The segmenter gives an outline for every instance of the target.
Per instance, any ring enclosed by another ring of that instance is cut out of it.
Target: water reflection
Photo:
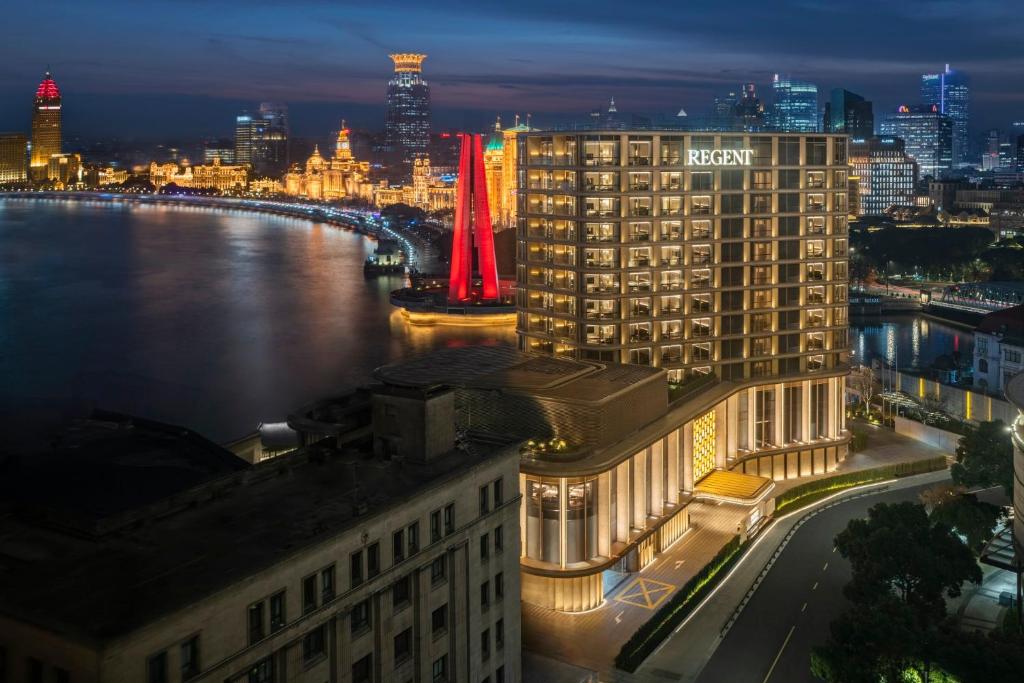
[[[434,348],[464,343],[512,344],[512,328],[415,328],[406,324],[388,303],[388,292],[404,283],[400,276],[364,280],[361,265],[375,245],[356,233],[296,219],[235,211],[32,200],[0,200],[0,407],[22,404],[31,397],[86,399],[100,406],[190,426],[220,441],[250,432],[259,421],[279,419],[308,401],[369,381],[374,367]]]
[[[929,367],[941,356],[957,359],[962,363],[969,363],[973,353],[973,335],[967,330],[922,316],[901,315],[877,319],[866,319],[851,323],[851,333],[853,337],[853,354],[856,362],[867,363],[879,359],[890,365],[908,369],[924,369]]]

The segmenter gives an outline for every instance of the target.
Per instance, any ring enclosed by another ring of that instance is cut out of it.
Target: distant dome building
[[[354,197],[371,200],[373,190],[367,180],[369,172],[369,162],[357,161],[352,155],[349,135],[350,131],[343,122],[337,138],[333,159],[328,160],[323,157],[317,145],[303,167],[296,163],[285,176],[284,185],[285,193],[292,196],[299,196],[311,199],[328,201]]]

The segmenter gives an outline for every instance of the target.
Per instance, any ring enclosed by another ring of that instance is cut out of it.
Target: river
[[[280,421],[292,410],[312,400],[345,391],[371,379],[371,371],[379,365],[444,346],[471,343],[515,343],[511,328],[411,328],[388,303],[388,292],[403,283],[399,276],[365,280],[361,268],[374,243],[359,234],[324,224],[252,212],[94,201],[85,202],[0,198],[0,412],[9,416],[23,407],[73,399],[96,406],[187,426],[221,442],[252,432],[260,421]]]
[[[973,352],[973,335],[970,330],[920,314],[896,314],[882,317],[862,317],[852,318],[850,324],[850,338],[853,361],[857,363],[869,364],[876,359],[899,369],[926,369],[940,356],[959,357],[961,363],[970,364]]]

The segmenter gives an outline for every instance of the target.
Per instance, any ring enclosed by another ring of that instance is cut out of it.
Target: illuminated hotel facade
[[[640,570],[689,527],[688,503],[706,497],[749,505],[748,529],[766,516],[772,482],[833,470],[847,455],[848,440],[843,409],[847,368],[848,182],[847,137],[842,135],[696,134],[673,131],[596,131],[588,133],[531,132],[520,135],[517,278],[518,335],[520,350],[627,372],[637,381],[602,398],[588,388],[575,397],[593,407],[605,399],[611,407],[595,424],[631,423],[631,428],[575,457],[541,452],[521,464],[524,600],[566,612],[590,609],[603,601],[602,572]],[[668,378],[676,400],[652,391],[647,383],[663,387]],[[632,364],[634,371],[606,363]]]

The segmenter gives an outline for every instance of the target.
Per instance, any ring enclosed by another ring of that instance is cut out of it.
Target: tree
[[[945,524],[933,524],[922,505],[909,502],[892,504],[878,503],[869,510],[867,519],[854,519],[836,538],[836,546],[842,556],[852,563],[853,578],[843,592],[854,602],[871,602],[894,593],[904,602],[918,610],[924,616],[944,613],[944,596],[957,597],[964,581],[981,582],[981,573],[969,549]]]
[[[830,625],[830,634],[824,646],[813,648],[811,670],[816,676],[832,683],[876,683],[880,681],[903,681],[903,673],[915,664],[914,652],[920,649],[920,633],[910,610],[904,603],[891,596],[871,605],[857,605],[844,613]]]
[[[1011,496],[1013,489],[1013,450],[1008,429],[1000,419],[992,422],[982,422],[960,439],[956,452],[956,463],[951,466],[951,475],[954,482],[966,487],[980,487],[1002,486],[1007,496]]]
[[[992,538],[997,525],[1004,514],[1003,509],[998,506],[979,500],[976,495],[969,493],[961,486],[947,486],[935,487],[924,492],[920,497],[928,510],[931,522],[944,524],[964,538],[969,548],[976,553],[980,552],[986,542]]]
[[[815,650],[812,665],[816,674],[835,683],[858,683],[862,681],[902,681],[905,672],[912,669],[921,680],[928,681],[941,649],[941,630],[947,619],[945,598],[959,596],[963,582],[980,583],[982,576],[970,550],[946,524],[930,519],[923,505],[907,502],[892,504],[879,503],[868,510],[868,519],[852,519],[835,540],[836,548],[851,564],[853,578],[844,588],[844,595],[855,605],[832,625],[830,637],[825,646]]]

